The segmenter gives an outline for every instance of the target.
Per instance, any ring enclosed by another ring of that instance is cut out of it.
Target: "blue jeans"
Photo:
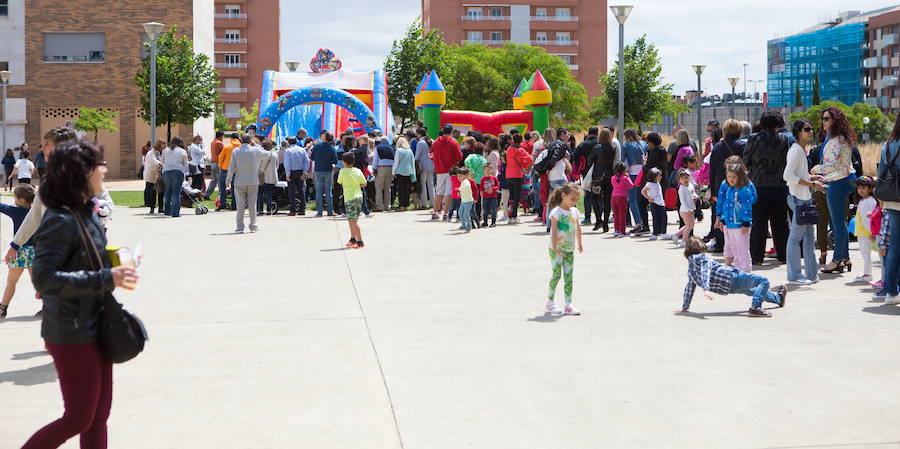
[[[226,187],[225,187],[228,170],[226,169],[219,169],[219,175],[218,184],[220,203],[219,208],[225,208],[226,202]],[[234,202],[232,199],[232,205]]]
[[[787,199],[787,203],[793,214],[789,236],[787,242],[786,258],[787,266],[787,278],[789,281],[796,280],[803,278],[801,271],[801,247],[802,249],[802,256],[805,263],[805,267],[806,279],[813,280],[817,279],[818,264],[815,254],[815,225],[801,225],[797,224],[798,216],[796,212],[797,205],[808,205],[812,204],[812,200],[800,200],[792,195],[788,195]]]
[[[256,204],[257,211],[261,213],[263,210],[264,205],[267,212],[272,212],[273,195],[273,191],[275,184],[260,184],[257,199],[257,206]]]
[[[900,211],[888,209],[883,209],[884,217],[889,220],[889,237],[891,242],[883,261],[884,285],[884,292],[890,295],[898,295],[898,283],[900,283]]]
[[[496,224],[496,217],[498,206],[498,197],[482,197],[483,217],[483,222],[484,226],[488,226],[488,219],[490,219],[491,224]]]
[[[593,200],[592,199],[594,194],[589,190],[584,190],[584,199],[583,203],[585,212],[583,223],[591,223],[591,216]],[[599,211],[595,211],[595,212],[599,218]]]
[[[179,170],[170,170],[162,173],[165,186],[164,202],[167,207],[167,215],[175,217],[179,217],[181,204],[180,195],[184,178],[184,173]]]
[[[752,307],[760,307],[763,301],[780,304],[780,300],[777,294],[769,291],[770,284],[768,279],[762,276],[756,274],[739,271],[734,276],[732,286],[732,293],[741,293],[752,297]]]
[[[323,200],[327,208],[328,214],[333,214],[333,200],[332,196],[333,178],[331,171],[324,172],[320,171],[315,171],[315,177],[316,195],[317,215],[321,215],[323,212]]]
[[[461,202],[459,208],[458,212],[460,224],[461,224],[460,229],[463,229],[469,232],[472,228],[472,223],[471,214],[474,202]]]
[[[847,214],[848,200],[850,194],[854,189],[854,183],[848,178],[843,179],[831,182],[827,184],[826,199],[831,219],[831,223],[834,236],[834,248],[832,261],[841,261],[849,259],[849,240],[847,220],[846,218]]]
[[[637,186],[628,191],[628,195],[627,197],[629,210],[630,210],[633,222],[636,226],[638,225],[642,225],[641,211],[638,202],[638,197],[640,194],[640,190]],[[633,183],[637,179],[637,175],[629,175]]]

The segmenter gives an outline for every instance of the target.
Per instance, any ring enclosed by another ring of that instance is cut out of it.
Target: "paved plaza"
[[[543,313],[549,269],[547,236],[539,225],[530,223],[458,234],[454,225],[430,221],[426,212],[386,213],[361,222],[366,249],[342,250],[349,235],[345,221],[311,217],[261,217],[261,233],[234,235],[234,213],[186,214],[177,219],[145,216],[146,209],[117,208],[109,234],[111,245],[143,245],[145,256],[137,291],[118,293],[119,300],[144,320],[152,338],[142,356],[115,369],[115,392],[110,422],[110,447],[129,448],[503,449],[522,448],[900,448],[900,356],[900,308],[880,305],[851,283],[863,266],[852,242],[856,272],[830,276],[811,288],[792,290],[785,309],[774,309],[770,320],[743,316],[751,301],[745,296],[718,297],[711,303],[698,291],[690,314],[676,314],[686,279],[686,260],[670,242],[609,238],[585,228],[584,253],[576,256],[574,298],[584,314],[579,317],[547,317]],[[32,287],[23,281],[6,320],[0,323],[0,448],[18,448],[36,429],[62,414],[62,400],[51,359],[43,350]],[[777,283],[785,282],[785,266],[769,265],[757,271]],[[0,231],[4,246],[11,237],[12,224],[4,217]],[[77,437],[62,447],[77,448]]]

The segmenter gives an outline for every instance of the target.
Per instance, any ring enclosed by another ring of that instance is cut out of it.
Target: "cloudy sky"
[[[748,63],[747,76],[749,80],[764,80],[766,76],[766,42],[770,39],[788,35],[825,20],[836,17],[842,10],[852,9],[866,11],[899,4],[900,0],[733,0],[726,2],[707,0],[635,0],[621,3],[636,5],[625,26],[626,44],[645,34],[660,50],[664,67],[663,72],[666,81],[675,84],[675,93],[682,94],[686,89],[696,89],[696,76],[691,68],[691,64],[705,64],[703,90],[714,93],[731,91],[726,78],[730,76],[741,77],[737,89],[743,89],[743,63]],[[343,68],[351,70],[370,70],[381,67],[393,41],[402,37],[407,26],[420,14],[421,0],[380,0],[374,3],[369,0],[287,0],[281,2],[281,55],[283,60],[294,59],[307,62],[320,47],[331,48],[343,62]],[[610,15],[606,18],[609,30],[608,50],[609,68],[617,55],[617,21]],[[748,92],[753,93],[752,83],[748,83]],[[765,89],[765,82],[759,84],[761,91]],[[582,22],[593,18],[580,17]]]

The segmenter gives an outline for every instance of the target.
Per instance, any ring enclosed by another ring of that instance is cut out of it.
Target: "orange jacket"
[[[218,158],[218,162],[220,169],[224,170],[228,170],[230,163],[232,152],[234,148],[240,147],[241,144],[239,140],[235,139],[232,139],[229,144],[225,144],[222,150],[219,154]]]

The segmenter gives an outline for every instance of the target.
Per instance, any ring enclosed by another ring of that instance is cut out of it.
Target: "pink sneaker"
[[[884,288],[884,281],[882,280],[880,280],[876,282],[870,284],[872,288],[874,288],[876,291],[881,290]]]

